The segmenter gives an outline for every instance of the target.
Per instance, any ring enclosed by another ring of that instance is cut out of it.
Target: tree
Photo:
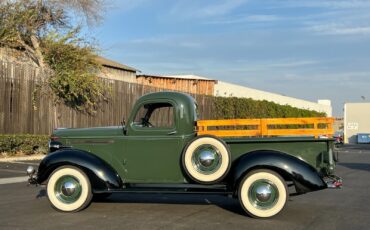
[[[62,36],[56,33],[50,33],[43,41],[45,62],[50,66],[54,73],[51,78],[48,79],[48,83],[55,95],[64,100],[65,104],[80,111],[85,111],[91,113],[97,110],[99,99],[106,99],[106,92],[104,84],[102,82],[97,80],[97,75],[100,70],[100,66],[97,62],[94,50],[90,45],[83,45],[79,39],[75,38],[75,33],[79,33],[77,29],[76,31],[72,31],[66,35]]]
[[[6,47],[23,51],[30,59],[40,67],[41,71],[51,73],[46,81],[49,88],[56,95],[68,105],[78,110],[90,112],[95,110],[97,104],[103,95],[105,90],[103,86],[96,81],[96,76],[100,66],[95,60],[95,54],[96,48],[83,37],[79,33],[81,26],[92,25],[100,22],[103,2],[103,0],[5,0],[0,3],[0,47]],[[57,84],[63,84],[63,87]]]

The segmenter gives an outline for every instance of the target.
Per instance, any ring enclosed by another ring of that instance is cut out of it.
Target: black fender
[[[306,162],[288,154],[282,152],[270,150],[258,150],[243,155],[233,163],[231,174],[231,178],[233,189],[237,188],[241,179],[251,170],[264,168],[273,170],[280,174],[285,180],[292,180],[296,188],[298,194],[319,190],[327,188],[327,186],[317,170]]]
[[[88,152],[82,150],[72,149],[62,149],[49,154],[41,161],[38,169],[37,176],[37,183],[41,184],[45,183],[48,179],[51,173],[57,168],[61,166],[67,165],[71,165],[79,168],[85,172],[89,178],[93,191],[102,191],[114,189],[121,189],[123,184],[121,179],[115,170],[106,162],[102,159],[95,155]]]

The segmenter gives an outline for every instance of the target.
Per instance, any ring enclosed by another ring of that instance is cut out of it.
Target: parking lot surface
[[[237,200],[223,196],[209,195],[162,195],[140,194],[115,194],[106,200],[99,202],[93,202],[86,210],[76,213],[63,213],[55,211],[49,204],[43,187],[27,186],[26,182],[17,182],[14,178],[24,181],[26,164],[37,164],[37,162],[0,163],[0,229],[155,229],[246,229],[369,229],[370,223],[370,146],[347,146],[340,148],[339,157],[336,174],[344,179],[344,187],[339,190],[324,190],[299,196],[292,196],[284,210],[277,216],[267,220],[253,219],[245,216]]]

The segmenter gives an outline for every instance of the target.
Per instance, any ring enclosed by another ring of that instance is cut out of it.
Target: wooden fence
[[[44,96],[37,97],[34,103],[32,101],[32,95],[37,86],[37,83],[40,79],[37,68],[29,65],[6,62],[0,60],[0,133],[14,134],[17,133],[42,134],[50,134],[52,130],[58,127],[70,127],[75,128],[79,127],[110,126],[119,125],[123,118],[127,119],[136,100],[143,95],[152,92],[162,91],[162,89],[119,81],[101,79],[112,88],[111,98],[108,102],[102,103],[101,107],[94,116],[76,111],[62,104],[54,106],[52,98]],[[198,95],[192,95],[197,100],[200,110],[199,112],[202,119],[212,119],[213,98],[208,96]]]

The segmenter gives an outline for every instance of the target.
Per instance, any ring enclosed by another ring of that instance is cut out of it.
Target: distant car
[[[333,137],[335,140],[335,145],[341,145],[343,144],[344,134],[343,136],[343,131],[338,131],[334,133]]]

